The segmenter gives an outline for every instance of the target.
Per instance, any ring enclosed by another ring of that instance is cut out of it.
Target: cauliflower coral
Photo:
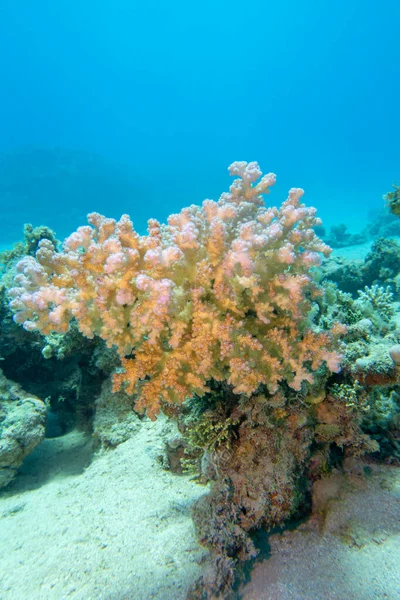
[[[35,258],[28,256],[19,261],[10,303],[16,321],[29,331],[38,331],[45,335],[52,331],[65,332],[74,318],[84,337],[99,336],[117,349],[121,359],[121,368],[114,376],[114,388],[136,396],[136,409],[154,418],[163,404],[181,403],[189,396],[207,393],[209,380],[225,381],[233,387],[233,393],[251,395],[262,384],[273,394],[282,380],[297,391],[304,381],[313,383],[313,374],[324,362],[330,371],[339,371],[340,356],[334,349],[335,326],[331,332],[313,330],[308,318],[313,298],[323,293],[314,280],[312,267],[320,263],[320,254],[329,255],[330,249],[315,234],[313,227],[320,223],[315,210],[300,203],[304,190],[291,188],[288,198],[279,209],[266,207],[262,197],[275,182],[275,174],[262,175],[257,162],[235,162],[229,168],[230,174],[238,177],[218,201],[205,200],[201,207],[193,205],[169,217],[166,226],[151,218],[148,223],[148,235],[137,235],[128,216],[124,214],[118,222],[95,213],[88,215],[89,225],[81,227],[65,240],[61,252],[48,240],[42,240]]]

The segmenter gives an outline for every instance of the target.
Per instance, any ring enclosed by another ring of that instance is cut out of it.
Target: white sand
[[[244,586],[242,600],[400,600],[400,469],[395,467],[378,467],[374,475],[367,481],[346,479],[342,490],[329,501],[324,517],[314,517],[294,531],[272,536],[269,541],[271,546],[271,557],[255,566],[249,583]]]
[[[61,438],[45,440],[27,460],[19,477],[0,497],[0,600],[179,600],[184,598],[188,587],[201,573],[200,561],[206,552],[197,544],[189,509],[194,500],[208,491],[206,487],[195,484],[186,477],[175,475],[162,469],[158,457],[162,454],[163,418],[154,423],[146,421],[135,436],[115,449],[102,453],[89,464],[91,454],[90,440],[81,434],[72,433]]]
[[[333,250],[331,257],[341,257],[350,260],[365,260],[366,256],[371,250],[373,243],[377,240],[371,240],[357,245],[347,246],[343,248],[338,248]],[[393,240],[400,243],[400,237],[394,236],[390,236],[389,240]]]
[[[135,436],[113,450],[102,453],[91,462],[90,438],[78,433],[46,441],[26,460],[18,479],[0,496],[0,600],[183,600],[189,585],[201,574],[201,561],[207,554],[196,542],[189,509],[191,504],[208,490],[185,477],[174,475],[162,469],[159,459],[167,426],[163,417],[154,423],[145,420]],[[241,600],[400,600],[400,468],[374,465],[372,476],[365,478],[351,473],[332,477],[332,486],[324,484],[320,497],[326,495],[328,501],[320,501],[324,514],[312,518],[294,531],[270,537],[271,557],[255,565],[249,582],[241,590]]]
[[[369,241],[361,244],[334,249],[331,255],[332,258],[339,257],[344,258],[348,260],[364,260],[367,255],[370,251],[373,243],[373,241]]]

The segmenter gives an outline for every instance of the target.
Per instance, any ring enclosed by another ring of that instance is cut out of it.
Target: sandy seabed
[[[134,437],[112,450],[102,452],[93,459],[90,438],[75,431],[60,438],[46,439],[26,461],[18,477],[0,496],[0,600],[179,600],[185,598],[188,587],[201,573],[201,562],[206,552],[197,544],[190,512],[192,503],[207,491],[206,487],[194,483],[184,476],[175,475],[163,469],[159,459],[163,445],[161,420],[154,423],[146,420]]]
[[[314,500],[316,513],[295,530],[273,535],[269,539],[271,557],[254,565],[249,582],[241,588],[240,600],[400,600],[400,467],[355,462],[353,470],[334,474],[318,484]]]
[[[189,586],[199,577],[207,552],[197,544],[190,512],[192,504],[209,490],[184,476],[175,475],[163,469],[160,459],[163,453],[165,419],[161,417],[155,424],[145,419],[133,437],[116,448],[93,455],[90,438],[75,431],[59,438],[46,439],[26,461],[17,479],[0,495],[0,600],[184,600]],[[316,513],[295,530],[269,536],[270,554],[269,559],[255,561],[248,581],[241,586],[238,597],[242,600],[400,600],[400,467],[355,462],[355,469],[334,474],[323,482],[319,482],[314,501]]]

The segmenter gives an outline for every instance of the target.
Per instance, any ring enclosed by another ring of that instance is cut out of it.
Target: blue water
[[[279,203],[292,185],[306,189],[305,202],[315,205],[326,222],[362,221],[370,208],[382,206],[382,195],[400,175],[399,71],[400,57],[399,35],[400,2],[393,0],[383,2],[294,0],[240,2],[137,0],[0,0],[0,46],[1,82],[0,107],[0,150],[7,167],[0,176],[1,245],[19,239],[24,221],[53,226],[61,238],[83,222],[86,212],[96,210],[115,217],[127,211],[140,231],[150,215],[162,219],[189,203],[197,203],[207,197],[215,198],[230,185],[226,169],[233,160],[258,160],[263,170],[277,172],[278,182],[268,201]],[[15,157],[12,174],[9,167],[11,152]],[[60,164],[49,166],[52,155]],[[49,152],[41,163],[40,152]]]

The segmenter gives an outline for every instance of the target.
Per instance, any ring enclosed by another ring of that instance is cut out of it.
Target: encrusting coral
[[[90,225],[81,227],[65,241],[60,253],[49,240],[41,240],[35,258],[27,256],[18,263],[14,287],[10,291],[14,319],[28,330],[48,334],[53,331],[66,332],[71,321],[75,319],[81,332],[88,337],[99,336],[118,349],[122,367],[114,377],[114,390],[123,389],[137,396],[136,409],[154,418],[163,404],[180,404],[189,396],[206,394],[208,380],[226,381],[236,394],[252,394],[262,384],[272,393],[277,392],[278,382],[285,380],[293,390],[300,390],[303,381],[313,382],[313,373],[325,363],[329,371],[339,371],[340,356],[333,348],[333,338],[343,330],[333,324],[331,331],[318,331],[312,328],[308,318],[312,299],[323,293],[313,279],[312,268],[320,263],[319,252],[327,256],[331,250],[315,234],[313,227],[320,223],[315,210],[300,203],[302,189],[291,189],[288,198],[279,209],[265,207],[262,197],[276,180],[274,174],[262,175],[257,163],[236,162],[231,165],[230,174],[240,176],[218,202],[205,200],[201,208],[193,205],[170,217],[166,226],[153,219],[148,222],[148,235],[141,236],[136,233],[128,216],[123,214],[119,222],[91,213],[88,218]]]

